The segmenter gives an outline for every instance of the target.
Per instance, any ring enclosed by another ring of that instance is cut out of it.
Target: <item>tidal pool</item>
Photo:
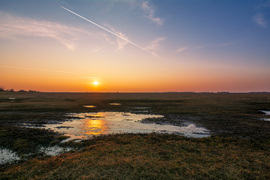
[[[270,116],[270,111],[260,111],[263,112],[265,115]],[[265,118],[262,120],[266,121],[270,121],[270,118]]]
[[[24,157],[22,157],[18,156],[15,152],[9,149],[4,148],[0,148],[0,165],[2,164],[9,163],[13,163],[20,160],[26,159],[33,154],[29,153],[31,154],[24,154]],[[38,153],[42,153],[49,156],[54,156],[68,152],[74,150],[73,148],[67,147],[51,146],[49,147],[41,147],[38,149]]]
[[[123,104],[119,103],[109,103],[109,105],[114,106],[119,106]]]
[[[39,152],[41,152],[47,155],[51,156],[55,156],[61,154],[65,153],[63,152],[68,152],[74,150],[73,148],[65,147],[65,148],[57,146],[51,146],[49,147],[41,147],[39,150]]]
[[[92,105],[85,105],[82,107],[89,108],[96,108],[96,106]]]
[[[186,123],[182,126],[178,126],[165,124],[147,123],[142,123],[141,120],[148,118],[163,118],[162,115],[136,114],[132,113],[116,112],[94,112],[89,113],[72,113],[66,115],[71,119],[60,124],[45,124],[44,128],[53,130],[71,137],[65,141],[71,140],[87,139],[97,135],[102,135],[118,133],[152,133],[150,132],[163,133],[176,134],[183,135],[189,137],[206,137],[211,136],[209,132],[206,128],[198,127],[192,123]]]
[[[20,160],[20,157],[14,152],[8,149],[4,148],[0,148],[0,164],[10,163]]]

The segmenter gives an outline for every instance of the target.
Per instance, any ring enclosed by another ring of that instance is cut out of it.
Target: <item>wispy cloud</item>
[[[25,67],[17,66],[0,66],[0,67],[4,68],[17,69],[27,70],[36,71],[43,71],[57,73],[64,73],[69,74],[73,74],[75,73],[66,71],[52,70],[48,69],[34,68]]]
[[[207,48],[212,48],[214,47],[223,48],[231,46],[238,44],[242,43],[240,42],[242,41],[228,41],[230,42],[216,43],[206,44],[204,45],[192,47],[181,47],[177,49],[174,53],[179,53],[184,51],[188,49],[191,50],[197,50]]]
[[[258,13],[253,16],[253,21],[260,26],[264,28],[267,28],[267,23],[264,18],[262,14],[260,13]]]
[[[162,25],[164,21],[163,19],[156,17],[155,16],[155,10],[151,4],[147,1],[146,1],[141,4],[141,8],[142,8],[145,14],[145,18],[146,17],[155,23],[159,25]]]
[[[124,49],[124,48],[129,42],[125,40],[124,40],[121,38],[117,37],[117,42],[118,48],[115,50],[120,50],[120,51]],[[117,30],[112,26],[108,24],[104,25],[110,29],[110,30],[116,34],[117,34],[122,37],[128,40],[128,37],[123,33]]]
[[[179,53],[183,51],[189,49],[186,47],[183,47],[179,48],[179,49],[175,51],[175,53]]]
[[[156,51],[160,49],[161,47],[161,43],[166,39],[163,37],[159,37],[155,39],[154,39],[149,45],[145,47],[145,49],[151,52],[152,52],[152,54],[158,57],[156,53]]]
[[[266,1],[268,2],[264,2],[260,4],[258,6],[257,5],[255,9],[265,8],[269,8],[270,6],[270,0]]]
[[[230,42],[220,43],[215,45],[215,46],[222,47],[226,47],[235,45],[241,43],[240,41],[232,41]]]
[[[152,53],[148,51],[148,50],[140,46],[132,41],[131,41],[125,37],[121,36],[121,35],[114,32],[94,22],[84,17],[79,14],[72,11],[62,6],[60,7],[67,11],[77,16],[94,25],[105,31],[110,32],[108,33],[112,34],[117,37],[127,42],[127,43],[134,44],[132,45],[136,46],[141,49],[150,53]],[[117,48],[119,49],[120,47],[120,49],[124,47],[123,46],[126,44],[122,42],[121,43],[117,43],[121,45]],[[122,35],[124,35],[123,33]]]
[[[63,45],[70,50],[74,50],[76,46],[76,42],[86,36],[94,36],[94,34],[84,30],[64,25],[59,23],[47,21],[40,21],[33,19],[15,16],[0,11],[0,37],[5,38],[9,38],[18,39],[23,36],[24,37],[32,37],[51,38],[55,40]]]
[[[94,49],[90,52],[94,53],[97,52],[101,50],[101,48],[95,48],[97,49]]]
[[[101,79],[101,77],[72,77],[75,78],[88,79]]]

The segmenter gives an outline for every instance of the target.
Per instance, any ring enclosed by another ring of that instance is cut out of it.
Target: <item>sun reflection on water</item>
[[[85,124],[84,122],[84,127],[82,128],[86,129],[86,133],[84,134],[89,135],[100,135],[106,133],[108,131],[108,127],[106,121],[104,120],[98,120],[86,119]]]
[[[85,115],[86,118],[97,119],[104,118],[106,116],[104,112],[100,112],[96,113],[87,115]]]

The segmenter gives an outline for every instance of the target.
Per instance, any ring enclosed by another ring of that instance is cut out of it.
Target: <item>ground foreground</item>
[[[0,173],[2,178],[19,179],[269,179],[270,175],[270,155],[268,150],[269,144],[264,147],[257,146],[256,143],[249,140],[242,140],[230,138],[220,138],[216,137],[201,139],[190,139],[178,136],[170,135],[158,135],[154,134],[146,135],[113,135],[104,137],[100,137],[93,140],[84,142],[86,147],[83,151],[68,153],[55,157],[37,158],[10,168]]]
[[[0,179],[7,179],[270,179],[270,122],[262,120],[269,117],[261,112],[261,110],[270,110],[270,93],[240,94],[230,94],[154,93],[150,94],[100,93],[19,93],[1,92],[0,97],[0,148],[7,148],[17,153],[22,157],[30,151],[33,155],[26,161],[21,161],[15,164],[5,164],[0,166]],[[176,125],[181,124],[178,120],[185,119],[193,122],[210,130],[212,135],[208,138],[196,139],[173,135],[145,134],[129,134],[102,136],[79,143],[59,143],[67,137],[48,130],[22,127],[17,125],[27,123],[36,126],[41,126],[52,121],[62,121],[66,120],[65,113],[77,112],[119,111],[129,112],[136,107],[150,107],[149,113],[164,115],[164,119],[157,121]],[[36,154],[36,150],[40,145],[45,146],[57,145],[62,146],[71,146],[79,150],[52,157]],[[95,105],[95,109],[88,109],[83,105]],[[121,106],[110,106],[110,103],[119,103]]]

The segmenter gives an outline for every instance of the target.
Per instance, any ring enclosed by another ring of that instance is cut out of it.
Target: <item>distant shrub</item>
[[[27,92],[38,92],[35,90],[30,90]]]
[[[6,91],[5,90],[5,88],[4,87],[0,87],[0,92]]]

